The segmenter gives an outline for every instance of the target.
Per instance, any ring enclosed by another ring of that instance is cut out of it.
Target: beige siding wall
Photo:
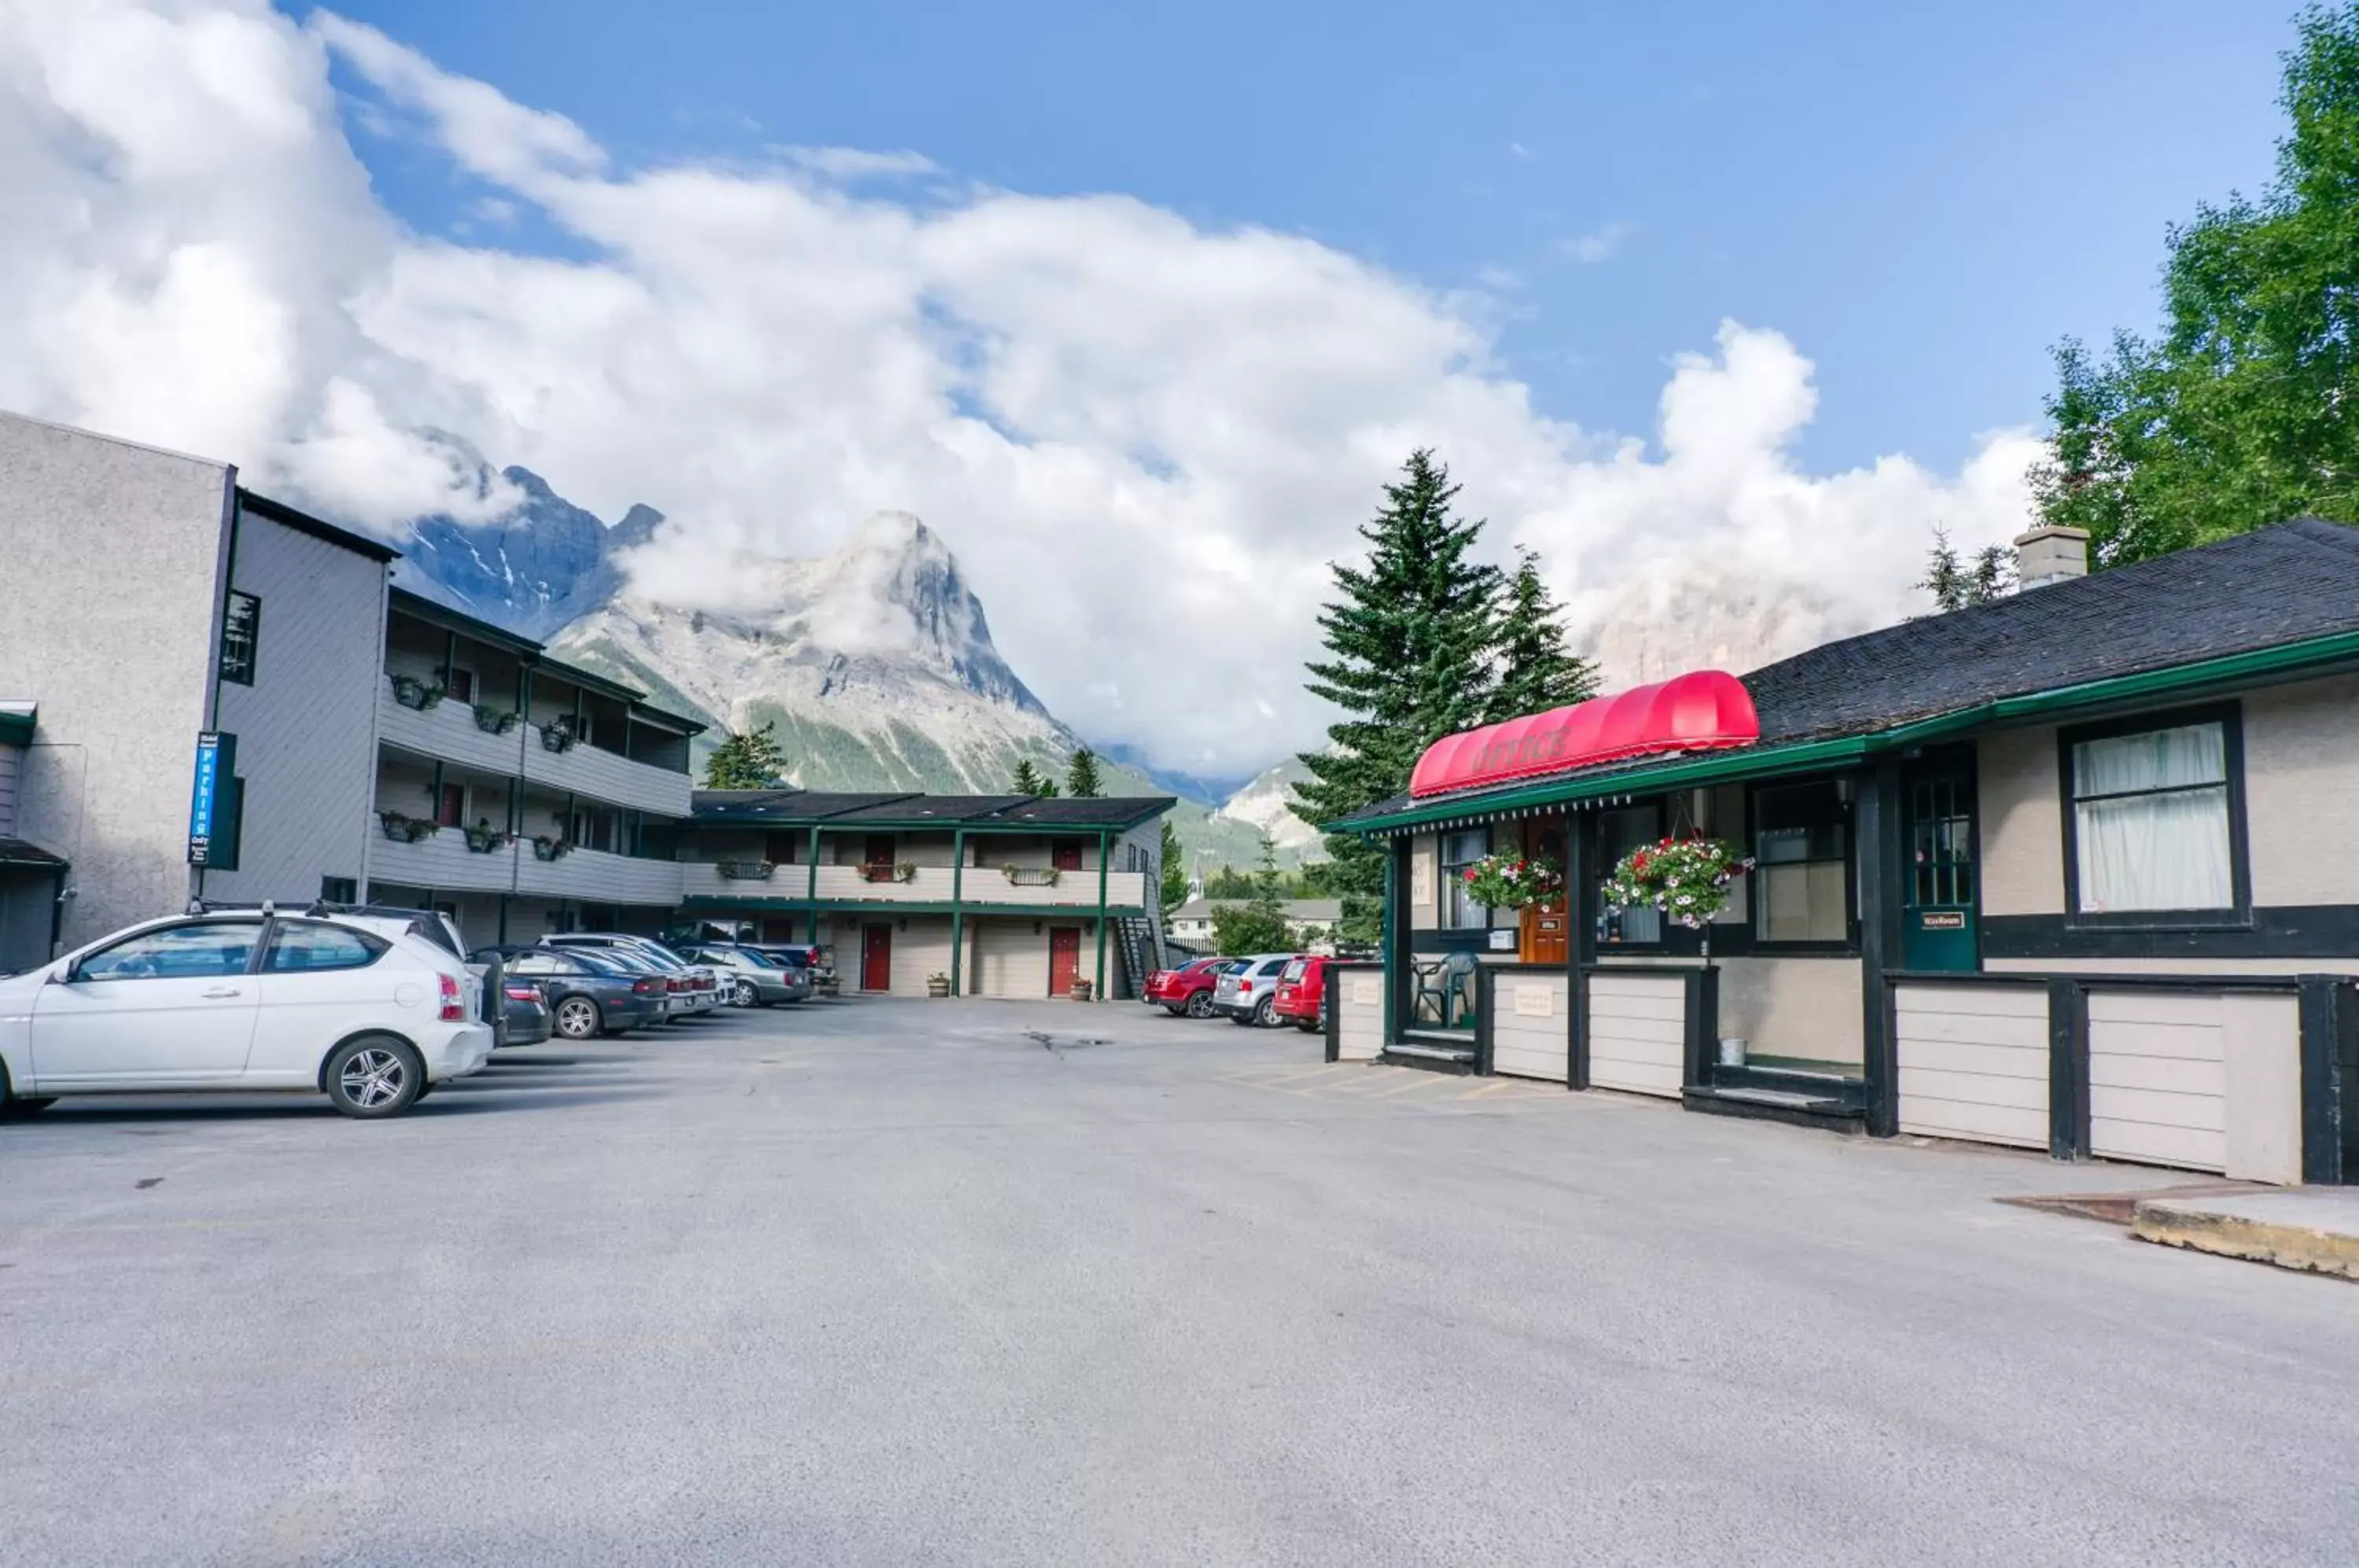
[[[2359,903],[2359,678],[2340,678],[2296,684],[2254,694],[2243,702],[2245,787],[2253,898],[2260,907]]]
[[[1383,1005],[1385,975],[1381,969],[1347,970],[1338,976],[1337,1012],[1339,1061],[1373,1061],[1383,1050]]]
[[[2049,1032],[2047,993],[2043,986],[1906,985],[1896,996],[1898,1126],[1903,1132],[2045,1149],[2049,1140]]]
[[[2062,833],[2056,731],[2050,726],[1989,734],[1979,740],[1977,778],[1983,912],[1989,915],[2054,914],[2063,911]]]
[[[1746,1039],[1750,1054],[1798,1058],[1856,1069],[1864,1063],[1861,961],[1849,957],[1739,957],[1719,961],[1719,1034]]]
[[[1679,1097],[1683,1083],[1684,981],[1678,974],[1660,976],[1598,975],[1589,980],[1590,1017],[1588,1026],[1591,1083],[1594,1086],[1673,1097]]]
[[[1008,999],[1045,998],[1049,989],[1049,937],[1046,925],[1036,934],[1032,920],[994,920],[985,918],[969,920],[972,935],[965,987],[969,994]],[[1092,955],[1086,937],[1084,941],[1083,973],[1088,974]]]
[[[1503,973],[1493,978],[1495,1011],[1492,1021],[1493,1071],[1502,1074],[1560,1082],[1567,1079],[1570,1031],[1567,976],[1561,973]]]

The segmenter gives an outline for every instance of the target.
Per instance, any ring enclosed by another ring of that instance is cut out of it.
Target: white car
[[[398,1116],[437,1083],[482,1069],[494,1047],[479,976],[440,942],[401,920],[314,912],[281,914],[266,907],[146,921],[49,964],[0,981],[0,1111],[37,1111],[62,1094],[284,1089],[324,1093],[338,1111],[363,1119]]]

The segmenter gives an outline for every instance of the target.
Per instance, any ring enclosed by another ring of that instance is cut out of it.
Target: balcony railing
[[[716,862],[682,862],[682,893],[691,898],[803,901],[815,895],[821,903],[951,905],[954,898],[954,868],[944,866],[918,866],[908,881],[900,880],[897,867],[822,865],[814,882],[809,866],[777,865],[768,879],[747,880],[728,876]],[[1011,881],[999,867],[969,867],[957,878],[956,901],[968,908],[1012,907],[1093,909],[1098,900],[1098,873],[1094,870],[1062,872],[1052,885],[1034,880]],[[1107,906],[1116,909],[1143,909],[1147,891],[1145,873],[1126,871],[1107,874]]]
[[[378,697],[378,735],[385,743],[421,755],[509,777],[517,776],[525,736],[521,722],[513,724],[504,734],[486,729],[478,722],[476,710],[464,702],[445,697],[428,709],[411,708],[398,702],[389,681],[381,683]]]
[[[376,836],[370,845],[369,875],[372,881],[435,890],[506,892],[514,888],[517,847],[508,844],[487,854],[470,850],[461,828],[446,827],[410,843]]]
[[[516,891],[521,894],[563,898],[592,902],[670,907],[679,903],[683,884],[679,862],[647,859],[586,849],[574,849],[552,860],[541,860],[527,844],[521,849],[516,859]]]
[[[671,817],[685,817],[690,810],[693,780],[690,775],[638,762],[580,741],[561,750],[550,748],[541,726],[526,724],[527,737],[521,747],[524,777],[531,781],[607,802]]]

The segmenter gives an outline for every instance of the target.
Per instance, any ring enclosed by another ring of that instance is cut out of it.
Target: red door
[[[891,950],[891,927],[883,925],[871,925],[863,928],[862,969],[861,985],[863,990],[882,992],[890,990]]]
[[[1082,932],[1078,927],[1054,927],[1049,931],[1049,996],[1057,997],[1070,997],[1079,975]]]
[[[1058,841],[1052,845],[1053,867],[1059,871],[1080,872],[1082,868],[1082,844],[1077,841]]]

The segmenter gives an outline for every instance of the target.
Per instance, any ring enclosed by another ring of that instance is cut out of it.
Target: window
[[[1650,803],[1601,811],[1598,825],[1599,882],[1633,850],[1658,841],[1663,835],[1659,804]],[[1664,920],[1660,911],[1648,907],[1614,910],[1600,903],[1598,917],[1598,940],[1601,945],[1658,944],[1663,941]]]
[[[1846,944],[1850,938],[1849,808],[1835,779],[1760,789],[1754,793],[1755,936],[1765,942]]]
[[[282,922],[274,935],[263,968],[269,974],[304,973],[362,968],[375,962],[390,945],[372,935],[329,924]]]
[[[320,898],[322,902],[330,904],[353,904],[357,902],[357,883],[355,878],[331,877],[321,877]]]
[[[2073,915],[2096,917],[2158,912],[2230,916],[2242,908],[2240,747],[2234,723],[2225,717],[2135,731],[2084,733],[2065,737],[2070,806],[2067,872]]]
[[[1465,887],[1465,870],[1488,853],[1488,829],[1477,829],[1444,833],[1440,842],[1441,871],[1441,928],[1458,930],[1488,928],[1490,921],[1489,909],[1474,901]]]
[[[461,668],[451,667],[446,670],[446,695],[457,702],[472,704],[474,699],[475,681],[473,672]]]
[[[201,978],[243,975],[263,929],[261,921],[212,920],[149,931],[81,960],[73,972],[81,980],[117,980],[155,978]]]
[[[219,674],[223,681],[250,686],[255,682],[258,637],[259,600],[253,594],[233,591],[226,595],[222,633]]]

